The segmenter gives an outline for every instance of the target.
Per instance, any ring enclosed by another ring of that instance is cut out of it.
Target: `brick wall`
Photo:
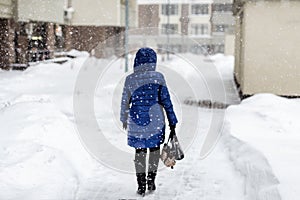
[[[125,30],[121,27],[107,26],[65,26],[66,34],[65,32],[66,49],[68,50],[75,49],[83,51],[87,51],[89,52],[97,47],[98,54],[103,54],[98,57],[104,57],[111,56],[111,54],[118,54],[118,49],[123,47],[124,43],[123,39],[124,40],[122,32]],[[102,51],[103,52],[99,53],[100,47],[101,45]]]
[[[52,23],[47,23],[46,26],[46,44],[47,48],[50,52],[50,58],[53,58],[54,56],[54,51],[56,50],[55,43],[55,39],[54,24]]]
[[[151,5],[139,5],[138,8],[138,27],[142,29],[143,29],[144,27],[145,31],[141,30],[142,34],[155,35],[159,34],[157,29],[154,30],[156,31],[150,31],[146,28],[151,28],[155,27],[157,28],[159,25],[159,6],[158,4],[154,5],[150,4]]]
[[[189,15],[189,4],[182,4],[181,15],[180,22],[181,20],[181,34],[188,35],[188,31]]]
[[[0,68],[5,69],[9,69],[9,65],[15,61],[14,38],[14,28],[15,24],[14,24],[13,20],[9,19],[0,19]]]

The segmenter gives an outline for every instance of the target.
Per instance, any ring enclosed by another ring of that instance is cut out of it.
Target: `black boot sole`
[[[137,194],[143,197],[145,196],[145,192],[141,192],[137,191]]]
[[[156,189],[157,188],[149,187],[148,186],[148,191],[151,192],[155,191]]]
[[[147,184],[148,188],[147,186],[148,191],[155,191],[156,189],[155,183],[152,181],[148,181]]]

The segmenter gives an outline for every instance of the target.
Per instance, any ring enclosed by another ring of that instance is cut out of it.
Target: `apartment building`
[[[56,47],[59,48],[62,34],[58,31],[61,30],[60,25],[64,23],[64,1],[50,1],[28,0],[24,1],[20,0],[0,0],[0,38],[1,36],[0,45],[0,67],[6,69],[12,66],[25,66],[30,61],[34,61],[51,58]]]
[[[7,68],[7,63],[9,63],[13,62],[14,58],[9,55],[14,55],[14,50],[12,46],[9,44],[13,43],[14,38],[11,33],[12,31],[12,22],[10,19],[13,14],[13,10],[11,4],[11,2],[7,1],[9,2],[0,1],[0,66]]]
[[[124,38],[123,33],[125,24],[125,0],[116,1],[94,0],[50,0],[0,0],[0,68],[8,69],[14,67],[27,67],[28,62],[33,62],[53,58],[56,52],[73,49],[89,51],[96,47],[99,43],[103,44],[98,56],[110,56],[118,53],[117,51],[124,46]],[[136,26],[137,19],[135,18],[136,4],[136,0],[129,0],[130,9],[130,27]]]
[[[211,23],[212,30],[211,31],[212,35],[212,39],[211,43],[212,43],[213,52],[221,52],[226,54],[227,55],[233,55],[234,53],[234,37],[235,23],[235,19],[233,15],[233,1],[231,0],[213,0],[212,8]]]
[[[122,53],[124,44],[125,16],[125,0],[117,1],[95,0],[68,0],[68,10],[71,10],[73,16],[67,21],[68,27],[67,25],[69,35],[67,35],[67,50],[72,48],[80,50],[90,51],[101,44],[101,48],[97,48],[98,56],[105,57]],[[136,27],[136,0],[129,0],[129,23],[130,27]]]
[[[232,3],[228,2],[231,0],[182,0],[162,1],[140,0],[138,2],[138,16],[139,20],[138,27],[145,30],[138,32],[148,37],[146,37],[135,35],[133,41],[140,37],[140,43],[155,46],[155,45],[159,48],[168,49],[174,52],[187,52],[187,51],[200,54],[224,52],[225,33],[234,26],[234,22],[232,14]],[[148,34],[149,27],[158,29]],[[224,16],[227,19],[223,19]]]

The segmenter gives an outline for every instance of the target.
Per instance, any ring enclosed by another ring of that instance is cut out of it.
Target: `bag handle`
[[[169,142],[170,140],[171,142],[171,136],[170,138],[171,134],[171,130],[168,138],[167,145]],[[173,136],[177,136],[176,135],[175,129],[174,132],[175,132]]]

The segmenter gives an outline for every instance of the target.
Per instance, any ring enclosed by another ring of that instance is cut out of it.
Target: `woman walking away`
[[[125,130],[128,128],[128,145],[135,148],[135,159],[134,161],[138,186],[137,194],[144,196],[145,194],[147,184],[149,192],[156,190],[155,179],[157,172],[160,154],[160,145],[164,142],[165,136],[165,118],[163,109],[165,109],[171,132],[171,138],[175,133],[175,128],[177,123],[177,119],[173,109],[173,107],[165,80],[163,75],[155,70],[156,68],[157,57],[155,51],[150,48],[140,48],[136,54],[134,62],[134,72],[126,77],[122,95],[120,119]],[[147,148],[149,151],[148,174],[146,180],[146,162]]]

